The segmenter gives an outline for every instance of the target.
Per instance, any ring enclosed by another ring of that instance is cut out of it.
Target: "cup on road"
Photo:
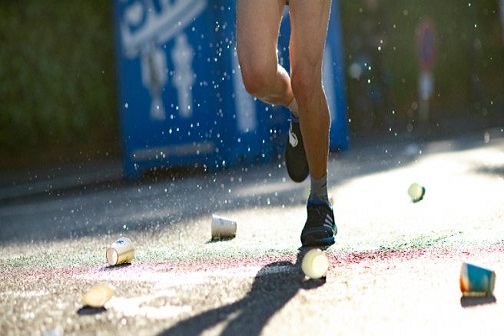
[[[82,303],[86,306],[97,308],[103,307],[107,302],[111,299],[115,292],[115,288],[112,286],[105,283],[97,283],[89,290],[82,296]]]
[[[307,277],[311,279],[319,279],[325,276],[328,270],[329,264],[328,258],[321,249],[315,248],[310,250],[304,255],[301,266],[302,270]]]
[[[131,263],[135,256],[135,251],[132,243],[129,238],[121,237],[112,244],[106,251],[106,257],[108,264],[112,266],[121,264],[126,263]]]
[[[422,200],[424,196],[425,192],[425,187],[417,183],[413,183],[409,186],[408,190],[408,194],[413,202],[418,202]]]
[[[230,239],[236,237],[237,226],[237,222],[231,219],[223,217],[214,214],[212,215],[211,232],[212,240],[226,239]]]
[[[493,291],[494,289],[496,276],[494,271],[469,263],[463,262],[461,267],[460,276],[460,288],[463,296],[489,296],[493,295]]]

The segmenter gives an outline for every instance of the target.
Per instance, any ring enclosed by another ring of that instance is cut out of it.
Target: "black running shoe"
[[[307,220],[301,234],[301,238],[302,246],[306,247],[309,246],[329,246],[335,243],[335,239],[334,237],[337,233],[337,228],[334,219],[333,209],[327,203],[308,203],[307,208]]]
[[[302,182],[306,179],[309,174],[309,169],[304,147],[303,140],[299,124],[300,123],[291,121],[289,131],[286,147],[285,154],[286,166],[289,176],[293,181],[298,183]]]

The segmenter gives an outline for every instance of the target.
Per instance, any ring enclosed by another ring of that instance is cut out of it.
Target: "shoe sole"
[[[289,176],[294,182],[299,183],[303,182],[309,175],[309,168],[308,163],[306,157],[306,153],[303,147],[304,143],[302,137],[298,137],[298,142],[297,146],[301,146],[301,148],[294,148],[289,142],[289,138],[288,136],[285,151],[285,158],[287,171]],[[302,160],[300,162],[299,157],[295,158],[300,154],[301,151]]]
[[[300,183],[304,181],[305,181],[309,174],[309,170],[308,166],[304,167],[303,171],[301,172],[297,171],[293,171],[293,169],[289,169],[289,167],[293,165],[292,164],[288,164],[286,163],[287,171],[289,176],[293,182]],[[290,155],[286,153],[286,162],[292,160],[289,158],[287,158]]]
[[[334,236],[332,237],[330,237],[313,240],[302,242],[302,246],[305,247],[316,247],[320,246],[325,247],[333,245],[335,243],[335,239]]]

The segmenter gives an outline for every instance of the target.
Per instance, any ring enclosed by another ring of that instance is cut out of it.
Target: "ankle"
[[[319,204],[324,203],[330,206],[327,189],[327,175],[325,175],[321,178],[317,179],[310,175],[310,193],[308,199],[308,203],[315,204]]]

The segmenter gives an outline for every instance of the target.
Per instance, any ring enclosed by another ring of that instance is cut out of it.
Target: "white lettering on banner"
[[[336,103],[334,79],[335,73],[336,73],[333,66],[333,60],[332,53],[330,48],[326,47],[324,52],[323,59],[323,83],[327,101],[331,117],[331,123],[334,123],[337,114],[336,111]]]
[[[181,31],[187,27],[194,18],[199,16],[207,6],[207,0],[157,0],[159,10],[153,6],[153,0],[138,0],[131,4],[125,11],[124,19],[121,25],[121,34],[125,51],[133,57],[137,55],[142,46],[149,41],[153,41],[157,44],[162,44],[170,40]]]
[[[162,90],[167,81],[166,67],[167,68],[165,53],[153,44],[147,45],[142,49],[141,58],[141,65],[142,81],[143,85],[149,89],[151,97],[151,102],[150,115],[152,119],[159,120],[164,120],[166,116],[162,102]]]
[[[194,82],[194,74],[192,70],[193,50],[187,41],[187,37],[185,34],[181,34],[177,37],[175,46],[172,50],[172,58],[175,69],[175,74],[173,79],[173,83],[178,92],[179,112],[182,117],[191,117],[192,113],[191,109],[192,95],[192,86]]]
[[[152,119],[161,120],[165,119],[165,113],[161,98],[161,94],[167,81],[167,67],[166,54],[160,46],[178,35],[176,43],[171,55],[175,68],[175,77],[173,83],[177,91],[178,105],[181,116],[187,117],[191,116],[190,106],[192,105],[192,86],[194,79],[192,68],[193,49],[187,41],[187,37],[182,32],[190,23],[204,11],[207,6],[207,0],[137,0],[128,5],[124,12],[120,27],[123,49],[126,56],[130,58],[141,56],[142,83],[149,90],[151,97],[151,104],[150,115]]]
[[[238,129],[240,132],[245,133],[250,132],[255,130],[257,126],[256,110],[253,97],[247,93],[244,86],[236,52],[233,48],[230,48],[233,68],[235,76],[233,81],[234,91],[236,95],[235,100],[235,107],[237,119]]]

